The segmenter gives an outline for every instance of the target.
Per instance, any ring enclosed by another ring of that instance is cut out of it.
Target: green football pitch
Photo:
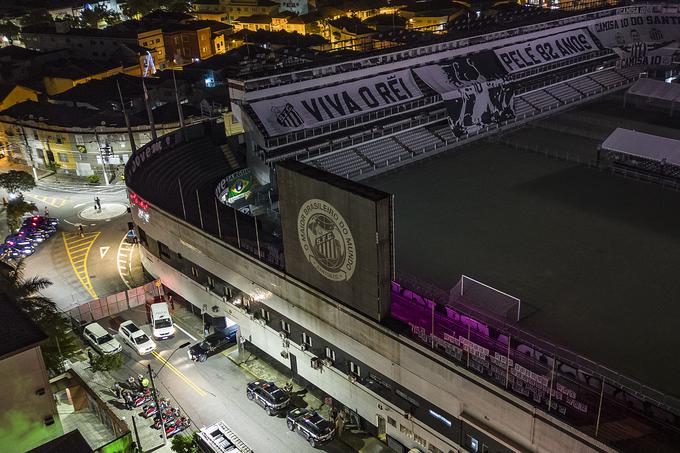
[[[522,299],[527,315],[519,322],[519,326],[666,393],[680,395],[680,361],[676,360],[680,340],[680,193],[616,176],[586,167],[497,144],[479,143],[372,179],[367,183],[395,195],[396,268],[447,290],[455,285],[462,273]]]

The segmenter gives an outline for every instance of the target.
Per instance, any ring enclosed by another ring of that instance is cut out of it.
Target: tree
[[[11,232],[14,232],[21,227],[21,219],[24,214],[37,211],[37,206],[31,202],[27,202],[22,198],[17,198],[9,202],[7,206],[7,224]]]
[[[198,451],[196,446],[192,435],[184,434],[177,434],[172,438],[171,448],[174,452],[179,453],[197,453]]]
[[[32,175],[26,172],[22,171],[11,170],[8,172],[0,174],[0,187],[5,188],[9,194],[17,194],[23,191],[31,190],[36,186],[35,181]]]
[[[29,12],[20,19],[21,25],[23,27],[32,25],[47,24],[52,24],[54,21],[52,17],[49,13],[47,9],[30,9]]]
[[[6,20],[0,24],[0,36],[5,36],[12,45],[14,39],[18,36],[20,32],[20,28],[16,25],[10,21]]]
[[[114,371],[120,369],[123,365],[123,357],[121,353],[118,353],[110,355],[100,355],[95,357],[92,361],[92,370],[96,372],[97,371]]]
[[[137,18],[148,14],[155,10],[160,8],[160,0],[127,0],[123,6],[123,13],[127,16],[131,18]]]
[[[190,1],[184,0],[170,0],[170,2],[165,5],[165,9],[168,11],[182,13],[191,13],[192,9]]]
[[[0,289],[48,335],[48,340],[41,345],[42,352],[46,367],[51,376],[64,372],[64,360],[73,356],[82,348],[78,340],[73,333],[66,319],[62,317],[53,301],[43,296],[40,292],[52,284],[49,280],[38,277],[25,278],[24,273],[24,261],[18,261],[14,266],[0,261]]]
[[[105,25],[111,25],[120,22],[120,15],[110,10],[105,5],[96,5],[93,7],[83,9],[80,19],[80,22],[82,26],[93,28],[98,28],[101,23]]]

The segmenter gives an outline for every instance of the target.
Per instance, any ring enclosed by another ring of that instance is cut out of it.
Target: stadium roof
[[[602,148],[608,151],[613,151],[624,154],[660,162],[664,160],[670,164],[680,167],[680,140],[672,139],[622,128],[618,128],[601,144]]]

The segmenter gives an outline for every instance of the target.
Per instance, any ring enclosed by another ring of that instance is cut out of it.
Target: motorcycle
[[[157,414],[158,412],[158,406],[156,406],[155,402],[151,402],[144,406],[141,414],[144,418],[148,418]],[[159,403],[161,411],[163,411],[169,407],[169,401],[165,399],[160,399]]]
[[[161,417],[156,416],[152,425],[153,429],[161,429],[162,423],[167,428],[167,427],[175,424],[181,417],[178,409],[171,407],[162,413],[163,422],[161,422]]]
[[[153,400],[153,397],[150,389],[147,391],[138,393],[135,397],[134,402],[134,407],[138,407],[148,403]]]
[[[127,380],[127,387],[132,390],[137,391],[146,391],[148,388],[148,379],[144,375],[140,374],[135,377],[130,375]]]
[[[181,417],[177,422],[173,424],[173,426],[166,427],[166,437],[170,438],[175,435],[188,428],[191,423],[189,419],[185,417]]]

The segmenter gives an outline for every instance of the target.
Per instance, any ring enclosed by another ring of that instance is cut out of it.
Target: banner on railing
[[[680,13],[657,13],[653,14],[619,15],[596,22],[588,28],[603,46],[608,48],[623,47],[642,42],[651,43],[667,43],[680,40]]]
[[[599,50],[598,46],[585,28],[581,28],[549,36],[542,37],[526,42],[495,49],[494,51],[504,68],[510,73],[517,72],[566,59]]]
[[[514,90],[512,85],[499,80],[493,80],[469,85],[453,92],[448,93],[444,102],[449,116],[449,123],[455,136],[461,136],[475,132],[480,129],[493,123],[499,123],[514,117]]]
[[[442,96],[443,100],[458,96],[458,90],[475,83],[480,83],[503,78],[507,73],[501,66],[495,54],[491,51],[484,51],[463,57],[455,58],[445,63],[433,64],[417,68],[413,70],[420,79]]]
[[[675,42],[668,45],[661,45],[653,43],[648,43],[641,42],[619,48],[613,48],[614,52],[618,54],[620,58],[617,62],[617,68],[625,68],[633,66],[644,66],[648,67],[655,66],[670,66],[677,51],[678,43]]]
[[[322,125],[327,123],[373,111],[392,105],[396,105],[422,97],[422,93],[416,84],[411,71],[408,69],[343,84],[255,102],[250,105],[270,137]]]

